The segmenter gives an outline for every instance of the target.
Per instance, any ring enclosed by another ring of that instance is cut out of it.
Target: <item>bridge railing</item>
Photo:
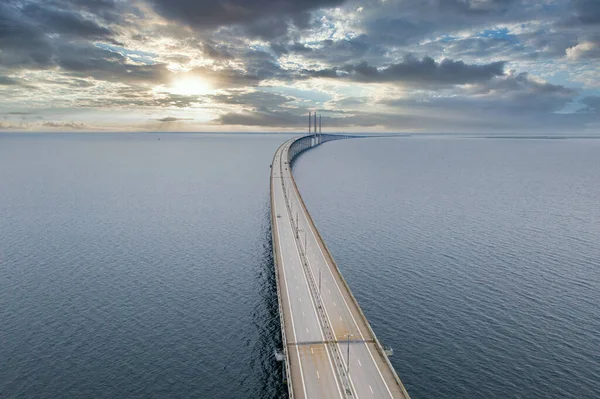
[[[273,195],[271,195],[271,210],[272,230],[271,228],[273,247],[273,256],[276,267],[275,268],[277,294],[282,338],[282,344],[285,358],[284,360],[285,376],[288,389],[288,396],[290,399],[294,399],[294,393],[292,383],[292,378],[290,366],[290,357],[288,349],[287,338],[285,328],[284,312],[283,312],[281,291],[279,283],[280,279],[279,272],[277,265],[280,264],[277,257],[281,256],[278,250],[278,238],[275,231],[276,227],[276,223],[274,222],[276,218]],[[274,179],[271,178],[270,188],[272,194],[273,190]],[[275,154],[271,166],[275,165],[275,158],[278,156],[279,150]]]
[[[357,309],[360,317],[366,326],[375,343],[375,347],[394,376],[395,381],[406,398],[409,399],[410,397],[384,350],[384,349],[368,321],[345,279],[344,278],[337,264],[331,255],[330,251],[313,221],[312,217],[308,211],[294,179],[292,174],[292,182],[298,195],[299,200],[313,229],[316,233],[318,239],[322,244],[325,250],[325,254],[330,261],[349,295],[350,299]],[[291,167],[300,154],[325,142],[329,141],[356,137],[357,136],[337,135],[329,135],[323,135],[321,142],[314,145],[309,145],[311,136],[304,136],[295,140],[290,147],[289,157],[288,161]]]

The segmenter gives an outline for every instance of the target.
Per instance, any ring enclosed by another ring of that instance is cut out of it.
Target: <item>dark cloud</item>
[[[75,76],[84,77],[91,77],[95,79],[132,84],[147,83],[158,84],[167,82],[168,78],[171,74],[164,64],[154,64],[148,65],[132,64],[121,54],[85,43],[86,44],[65,43],[67,44],[60,45],[57,51],[58,57],[57,63],[59,67]]]
[[[278,56],[284,54],[296,53],[305,54],[313,52],[314,50],[306,45],[301,43],[295,42],[291,44],[284,44],[272,42],[270,45],[271,50]]]
[[[540,8],[519,0],[403,0],[386,2],[370,1],[364,8],[360,23],[363,31],[370,37],[373,42],[390,46],[413,44],[418,44],[421,39],[458,30],[480,26],[489,26],[498,23],[507,23],[525,20],[533,14],[540,15]]]
[[[519,56],[519,53],[527,53],[522,44],[516,41],[501,37],[469,37],[443,42],[437,42],[429,44],[426,48],[442,53],[449,53],[458,58],[466,57],[477,58],[486,58],[490,57],[499,58],[515,58]]]
[[[455,58],[465,55],[477,57],[532,59],[563,57],[565,49],[576,44],[578,40],[587,35],[586,29],[591,30],[599,15],[598,9],[600,2],[596,0],[555,1],[503,0],[406,0],[381,2],[377,0],[367,1],[357,23],[358,28],[368,36],[370,41],[391,49],[400,48],[410,48],[412,52],[420,52],[423,43],[431,51],[430,41],[435,41],[440,50],[434,55]],[[498,33],[501,26],[511,30],[511,26],[519,26],[519,31],[510,37],[511,41],[503,43],[498,40],[479,40],[482,39],[507,39],[508,37]],[[462,52],[454,53],[462,49],[452,47],[456,39],[465,39],[465,35],[476,40],[461,43],[465,45],[473,44],[480,47],[470,50],[463,47]],[[485,49],[486,43],[497,48],[501,55],[492,48]]]
[[[92,6],[96,2],[57,1],[23,2],[9,1],[0,5],[0,65],[10,68],[45,69],[54,67],[62,54],[56,53],[71,45],[74,47],[93,46],[93,41],[100,41],[116,44],[114,33],[109,27],[100,25],[93,19],[89,18],[89,10],[93,9],[97,11],[108,8],[111,2],[101,1]]]
[[[480,15],[504,13],[508,12],[513,5],[520,5],[523,3],[519,0],[437,0],[435,3],[439,6],[441,10],[460,14],[471,15]]]
[[[304,126],[306,122],[306,117],[303,110],[298,110],[299,112],[295,113],[285,110],[276,110],[258,109],[253,111],[247,111],[226,113],[218,118],[215,122],[225,125],[259,126],[270,127],[293,128],[299,128]]]
[[[31,100],[38,103],[47,100],[55,107],[80,107],[85,108],[142,109],[159,108],[162,115],[171,115],[174,108],[207,107],[222,115],[215,122],[237,125],[304,128],[306,108],[325,107],[329,127],[443,129],[448,123],[484,129],[519,127],[535,128],[535,124],[563,126],[568,119],[575,128],[596,121],[599,104],[593,87],[594,61],[600,58],[600,41],[597,28],[600,21],[600,2],[595,0],[552,1],[538,2],[527,0],[387,0],[143,0],[136,2],[117,0],[0,0],[0,87],[5,96],[2,108],[31,109]],[[536,73],[587,84],[578,123],[562,112],[571,109],[579,93],[565,86],[546,83],[526,73],[504,72],[509,68],[525,68],[533,64]],[[201,95],[178,95],[164,92],[183,79],[196,77],[219,91]],[[378,85],[369,97],[348,97],[353,82]],[[50,122],[45,127],[55,129],[87,129],[76,123]],[[402,99],[376,100],[385,93],[402,89]],[[335,80],[315,87],[311,77]],[[168,116],[159,119],[163,124],[187,119]],[[149,3],[163,18],[159,18],[146,7]],[[551,73],[563,67],[560,77]],[[148,115],[139,115],[146,123]],[[508,32],[513,25],[518,32]]]
[[[215,102],[225,104],[251,106],[257,108],[269,109],[280,106],[286,103],[294,100],[294,98],[277,94],[259,91],[251,92],[230,92],[221,94],[211,95],[210,99]]]
[[[315,60],[332,65],[337,65],[368,60],[371,62],[379,63],[384,59],[387,52],[386,48],[378,44],[372,42],[371,38],[363,34],[349,39],[331,40],[329,39],[321,41],[312,48],[299,43],[295,43],[284,48],[286,53],[294,53],[303,55],[307,60]]]
[[[144,91],[137,87],[128,87],[126,86],[102,96],[96,95],[90,96],[84,99],[80,98],[78,101],[78,107],[95,108],[176,108],[181,109],[191,107],[198,104],[204,103],[203,98],[197,95],[181,95],[169,93],[163,93],[159,95],[155,95],[149,90]]]
[[[84,12],[89,15],[93,15],[93,17],[108,23],[122,22],[124,17],[130,12],[141,15],[139,10],[133,6],[132,2],[127,2],[115,0],[44,0],[36,2],[62,10],[67,10],[80,13]]]
[[[45,7],[36,3],[29,3],[20,10],[24,16],[36,22],[47,33],[55,33],[89,39],[102,40],[110,39],[112,32],[108,28],[100,26],[96,22],[84,18],[80,13],[69,10],[54,8],[56,7]]]
[[[292,0],[231,0],[227,1],[197,0],[151,0],[156,10],[165,16],[183,21],[191,25],[203,27],[207,26],[212,27],[236,24],[245,24],[250,21],[254,21],[273,16],[280,17],[292,16],[323,7],[334,7],[342,4],[344,0],[304,0],[300,1]]]
[[[25,19],[14,4],[8,3],[0,3],[0,50],[0,65],[7,67],[17,67],[44,68],[51,65],[52,57],[52,47],[44,33],[38,25]]]
[[[371,18],[367,18],[364,22],[365,29],[374,42],[392,46],[397,45],[404,45],[417,40],[436,30],[436,22],[411,20],[410,17],[404,18],[392,18],[388,15],[375,15]]]
[[[238,54],[238,58],[243,61],[246,74],[253,76],[260,80],[264,80],[268,79],[277,78],[284,80],[289,79],[296,71],[290,71],[283,68],[276,57],[271,52],[260,50],[250,49],[239,53]]]
[[[1,76],[0,77],[0,85],[11,86],[15,85],[19,85],[21,83],[17,80],[9,77]]]
[[[470,92],[475,94],[522,93],[530,93],[542,96],[553,94],[560,95],[573,96],[577,94],[576,90],[560,85],[553,84],[534,79],[525,72],[516,74],[512,72],[504,78],[495,79],[475,87]]]
[[[427,56],[420,60],[412,56],[408,56],[400,63],[393,64],[380,68],[369,65],[365,62],[358,64],[316,71],[308,71],[309,75],[316,77],[346,79],[363,83],[380,83],[399,82],[414,85],[426,85],[433,84],[450,85],[470,83],[489,80],[497,76],[503,76],[505,62],[495,62],[487,64],[478,65],[445,59],[439,62]]]
[[[164,118],[157,119],[157,121],[165,123],[181,121],[188,120],[193,120],[193,118],[187,118],[169,117],[162,117]]]
[[[0,86],[4,86],[17,88],[30,89],[34,89],[35,87],[36,86],[30,84],[27,82],[20,79],[15,79],[10,77],[4,76],[0,76]]]
[[[83,130],[88,128],[85,124],[73,122],[59,122],[47,121],[49,122],[44,122],[40,125],[47,128],[60,129],[81,130]]]
[[[451,96],[438,96],[417,100],[413,98],[406,98],[382,100],[381,103],[389,106],[430,112],[473,113],[490,115],[495,119],[501,116],[529,115],[536,118],[545,117],[561,110],[577,97],[577,91],[561,85],[555,85],[533,79],[526,73],[514,74],[512,73],[504,77],[499,77],[487,82],[482,82],[470,87],[464,91]]]
[[[248,34],[265,38],[275,37],[283,35],[287,32],[288,25],[292,24],[301,27],[307,27],[309,18],[307,14],[313,10],[324,7],[334,7],[342,4],[345,0],[233,0],[225,1],[203,0],[151,0],[155,10],[165,17],[181,21],[192,27],[200,29],[215,28],[220,26],[239,25],[243,26]]]
[[[209,44],[205,43],[204,45],[203,43],[203,49],[204,53],[212,59],[217,60],[229,60],[234,59],[234,56],[231,54],[225,49],[223,49],[217,48]]]
[[[575,2],[576,16],[581,23],[585,24],[600,24],[600,2],[597,0],[576,0]]]

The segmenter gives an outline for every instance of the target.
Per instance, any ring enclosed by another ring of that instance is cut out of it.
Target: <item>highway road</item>
[[[386,357],[318,232],[304,205],[292,175],[289,159],[290,146],[296,140],[292,139],[283,144],[276,152],[271,168],[271,187],[274,249],[276,257],[278,292],[288,370],[290,393],[294,398],[408,398],[406,391]]]

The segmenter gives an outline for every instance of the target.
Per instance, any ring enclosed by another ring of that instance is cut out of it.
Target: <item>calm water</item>
[[[72,135],[0,136],[0,367],[0,397],[39,398],[130,398],[134,397],[275,398],[285,393],[280,366],[271,356],[280,343],[277,304],[270,245],[269,196],[269,165],[276,149],[286,137],[269,135]]]
[[[271,355],[280,342],[269,228],[269,165],[276,147],[288,137],[281,135],[196,135],[192,134],[72,135],[5,135],[0,135],[0,397],[30,398],[65,397],[123,398],[138,397],[277,398],[285,396],[280,366]],[[296,167],[298,183],[317,224],[380,339],[396,349],[392,360],[413,398],[597,397],[600,390],[600,176],[600,140],[542,140],[439,138],[433,137],[336,141],[301,156]]]
[[[600,398],[600,140],[547,140],[424,138],[344,140],[329,143],[302,156],[295,169],[298,183],[316,223],[380,340],[396,349],[391,360],[413,398]]]

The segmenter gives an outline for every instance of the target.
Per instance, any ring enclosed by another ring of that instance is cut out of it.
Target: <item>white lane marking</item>
[[[341,321],[343,321],[343,320],[342,316],[339,316]]]
[[[299,296],[299,301],[302,302],[302,298],[300,297]]]
[[[372,394],[373,393],[374,393],[372,388],[369,384],[369,388]]]
[[[346,306],[346,309],[351,316],[356,327],[362,339],[364,340],[364,337],[347,303],[335,278],[331,269],[328,264],[328,270],[336,285],[338,292],[342,298]],[[370,355],[388,392],[392,396],[389,388],[383,379],[383,377],[367,344],[365,343],[366,348]],[[357,396],[358,396],[353,380],[351,376],[349,376],[350,382]],[[316,243],[316,237],[311,226],[310,226],[311,234]],[[321,248],[317,243],[320,252],[323,259],[326,259]],[[328,320],[329,317],[326,306],[325,310]],[[341,346],[338,342],[338,347],[342,350]],[[306,218],[304,211],[302,217]],[[343,321],[342,316],[339,318]],[[298,246],[297,242],[295,246]],[[331,293],[330,289],[328,293]]]
[[[313,307],[315,313],[314,314],[317,320],[318,325],[320,326],[319,330],[322,340],[324,340],[323,328],[319,319],[317,316],[316,306],[311,294],[309,297]],[[335,376],[336,373],[329,351],[331,351],[326,346],[325,348],[332,372]],[[296,247],[296,252],[298,260],[302,262],[300,254],[300,250],[296,241],[297,240],[293,240]],[[337,389],[340,397],[343,397],[341,389],[336,377],[335,384]],[[308,286],[308,280],[306,274],[306,272],[302,266],[301,268],[307,288]],[[288,224],[293,231],[293,227],[290,218],[287,218]],[[299,297],[301,302],[302,297]],[[305,393],[306,396],[306,390]]]
[[[316,372],[317,374],[317,376],[320,380],[320,375],[318,370]]]
[[[290,299],[289,292],[289,288],[287,284],[285,269],[282,264],[282,269],[284,284],[286,288],[286,294],[288,301],[290,312],[290,316],[292,327],[293,336],[294,338],[294,342],[297,342],[297,339],[293,316],[292,303]],[[303,392],[305,397],[307,396],[306,387],[302,367],[302,361],[300,356],[299,349],[297,345],[295,345],[299,364]],[[280,254],[282,254],[282,249],[280,240],[277,240],[279,248]]]
[[[309,333],[309,329],[307,328],[306,327],[306,332]]]
[[[314,354],[314,351],[312,347],[311,348],[311,353]]]
[[[352,389],[354,393],[354,397],[358,399],[358,392],[353,382],[352,376],[348,374],[348,378],[350,382],[351,388]],[[327,310],[326,306],[322,308],[325,310],[325,314],[328,321],[329,325],[333,326],[331,319]],[[340,343],[338,341],[337,346],[341,353],[343,353],[343,349]],[[346,363],[344,359],[343,358],[342,362],[345,366]]]
[[[358,363],[362,368],[362,365],[360,361],[361,360],[357,358]]]
[[[328,263],[327,269],[337,288],[339,293],[342,298],[351,317],[360,335],[362,340],[364,340],[364,337],[357,323],[339,286]],[[375,360],[367,343],[365,342],[364,344],[381,378],[384,385],[390,396],[390,397],[394,398]],[[318,245],[318,241],[314,232],[312,226],[309,225],[309,229],[314,240],[317,244],[317,246],[325,262],[327,258],[326,258],[322,250],[320,245]],[[302,212],[304,218],[306,218],[305,212]]]

